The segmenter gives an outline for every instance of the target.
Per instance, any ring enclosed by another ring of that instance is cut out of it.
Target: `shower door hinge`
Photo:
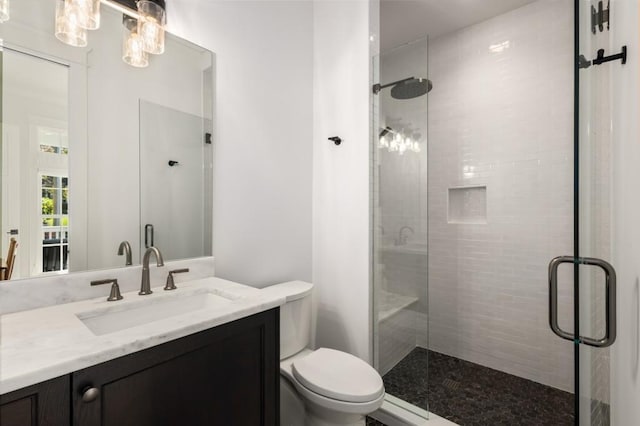
[[[204,140],[205,144],[211,144],[212,142],[212,134],[207,132],[205,135]]]
[[[600,0],[598,4],[598,11],[592,4],[591,9],[591,29],[593,34],[596,34],[596,26],[600,32],[604,32],[604,24],[607,23],[607,30],[611,29],[610,28],[609,20],[610,14],[610,1],[607,2],[607,9],[603,9],[603,2],[604,1]]]

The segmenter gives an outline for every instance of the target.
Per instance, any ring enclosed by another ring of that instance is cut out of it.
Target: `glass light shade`
[[[152,54],[163,54],[165,47],[165,31],[164,27],[166,20],[166,16],[165,11],[162,6],[152,1],[146,0],[140,0],[137,5],[139,14],[138,27],[138,33],[143,38],[145,51]]]
[[[87,30],[79,25],[81,20],[79,8],[74,4],[64,0],[56,0],[56,7],[55,30],[55,36],[61,41],[69,45],[77,47],[83,47],[87,45]]]
[[[144,49],[144,42],[141,36],[137,32],[137,26],[134,21],[133,25],[128,21],[125,20],[125,27],[123,45],[123,54],[122,58],[124,62],[134,67],[143,68],[149,65],[148,53]]]
[[[70,4],[77,8],[79,17],[79,26],[88,30],[95,30],[99,28],[100,24],[100,0],[65,0]]]
[[[9,0],[0,0],[0,23],[3,22],[8,21],[10,17],[9,8],[10,8],[10,4]]]

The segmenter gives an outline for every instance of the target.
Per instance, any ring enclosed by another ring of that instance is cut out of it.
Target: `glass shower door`
[[[576,2],[575,18],[576,40],[575,46],[574,175],[574,254],[553,260],[550,270],[551,309],[553,313],[554,262],[564,262],[573,269],[572,286],[572,323],[565,328],[550,318],[551,326],[559,336],[574,343],[575,395],[575,424],[587,426],[610,425],[610,347],[616,340],[616,274],[611,262],[611,135],[611,67],[622,65],[622,55],[610,56],[624,50],[619,46],[611,46],[608,2],[585,0]]]
[[[375,81],[381,82],[373,87],[373,104],[375,109],[372,132],[375,139],[372,143],[373,178],[373,212],[374,342],[374,364],[384,379],[389,402],[403,406],[424,417],[428,409],[428,314],[427,199],[427,94],[433,85],[428,79],[427,56],[428,40],[422,39],[385,53],[374,59]]]
[[[599,267],[581,265],[576,280],[579,284],[578,300],[579,334],[597,341],[579,345],[576,369],[579,373],[579,425],[610,425],[610,346],[615,340],[616,316],[615,302],[615,272],[607,262],[612,262],[611,242],[611,198],[612,194],[611,167],[611,71],[613,67],[623,66],[621,60],[601,62],[597,58],[620,53],[623,47],[611,45],[611,31],[615,31],[608,22],[610,3],[597,0],[584,0],[579,2],[576,25],[578,30],[576,75],[577,87],[577,125],[579,161],[576,173],[578,181],[579,201],[576,214],[578,238],[576,242],[576,257],[597,259],[604,262],[609,271]],[[612,2],[612,9],[617,4]]]

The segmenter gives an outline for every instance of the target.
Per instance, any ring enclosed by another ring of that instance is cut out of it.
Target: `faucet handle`
[[[173,274],[180,273],[184,273],[189,272],[189,268],[183,268],[181,269],[180,269],[169,271],[164,289],[165,290],[174,290],[177,288],[175,285]]]
[[[92,286],[107,284],[112,283],[110,294],[106,301],[115,301],[123,299],[123,296],[121,295],[117,279],[112,278],[110,279],[105,279],[101,280],[91,281],[90,284]]]

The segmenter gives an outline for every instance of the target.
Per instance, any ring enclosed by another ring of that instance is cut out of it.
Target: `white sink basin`
[[[231,299],[210,293],[200,293],[183,296],[173,296],[158,300],[151,299],[146,303],[138,303],[134,306],[114,306],[75,314],[93,334],[98,336],[120,331],[130,328],[180,315],[191,313],[202,310],[211,309],[231,302]]]

